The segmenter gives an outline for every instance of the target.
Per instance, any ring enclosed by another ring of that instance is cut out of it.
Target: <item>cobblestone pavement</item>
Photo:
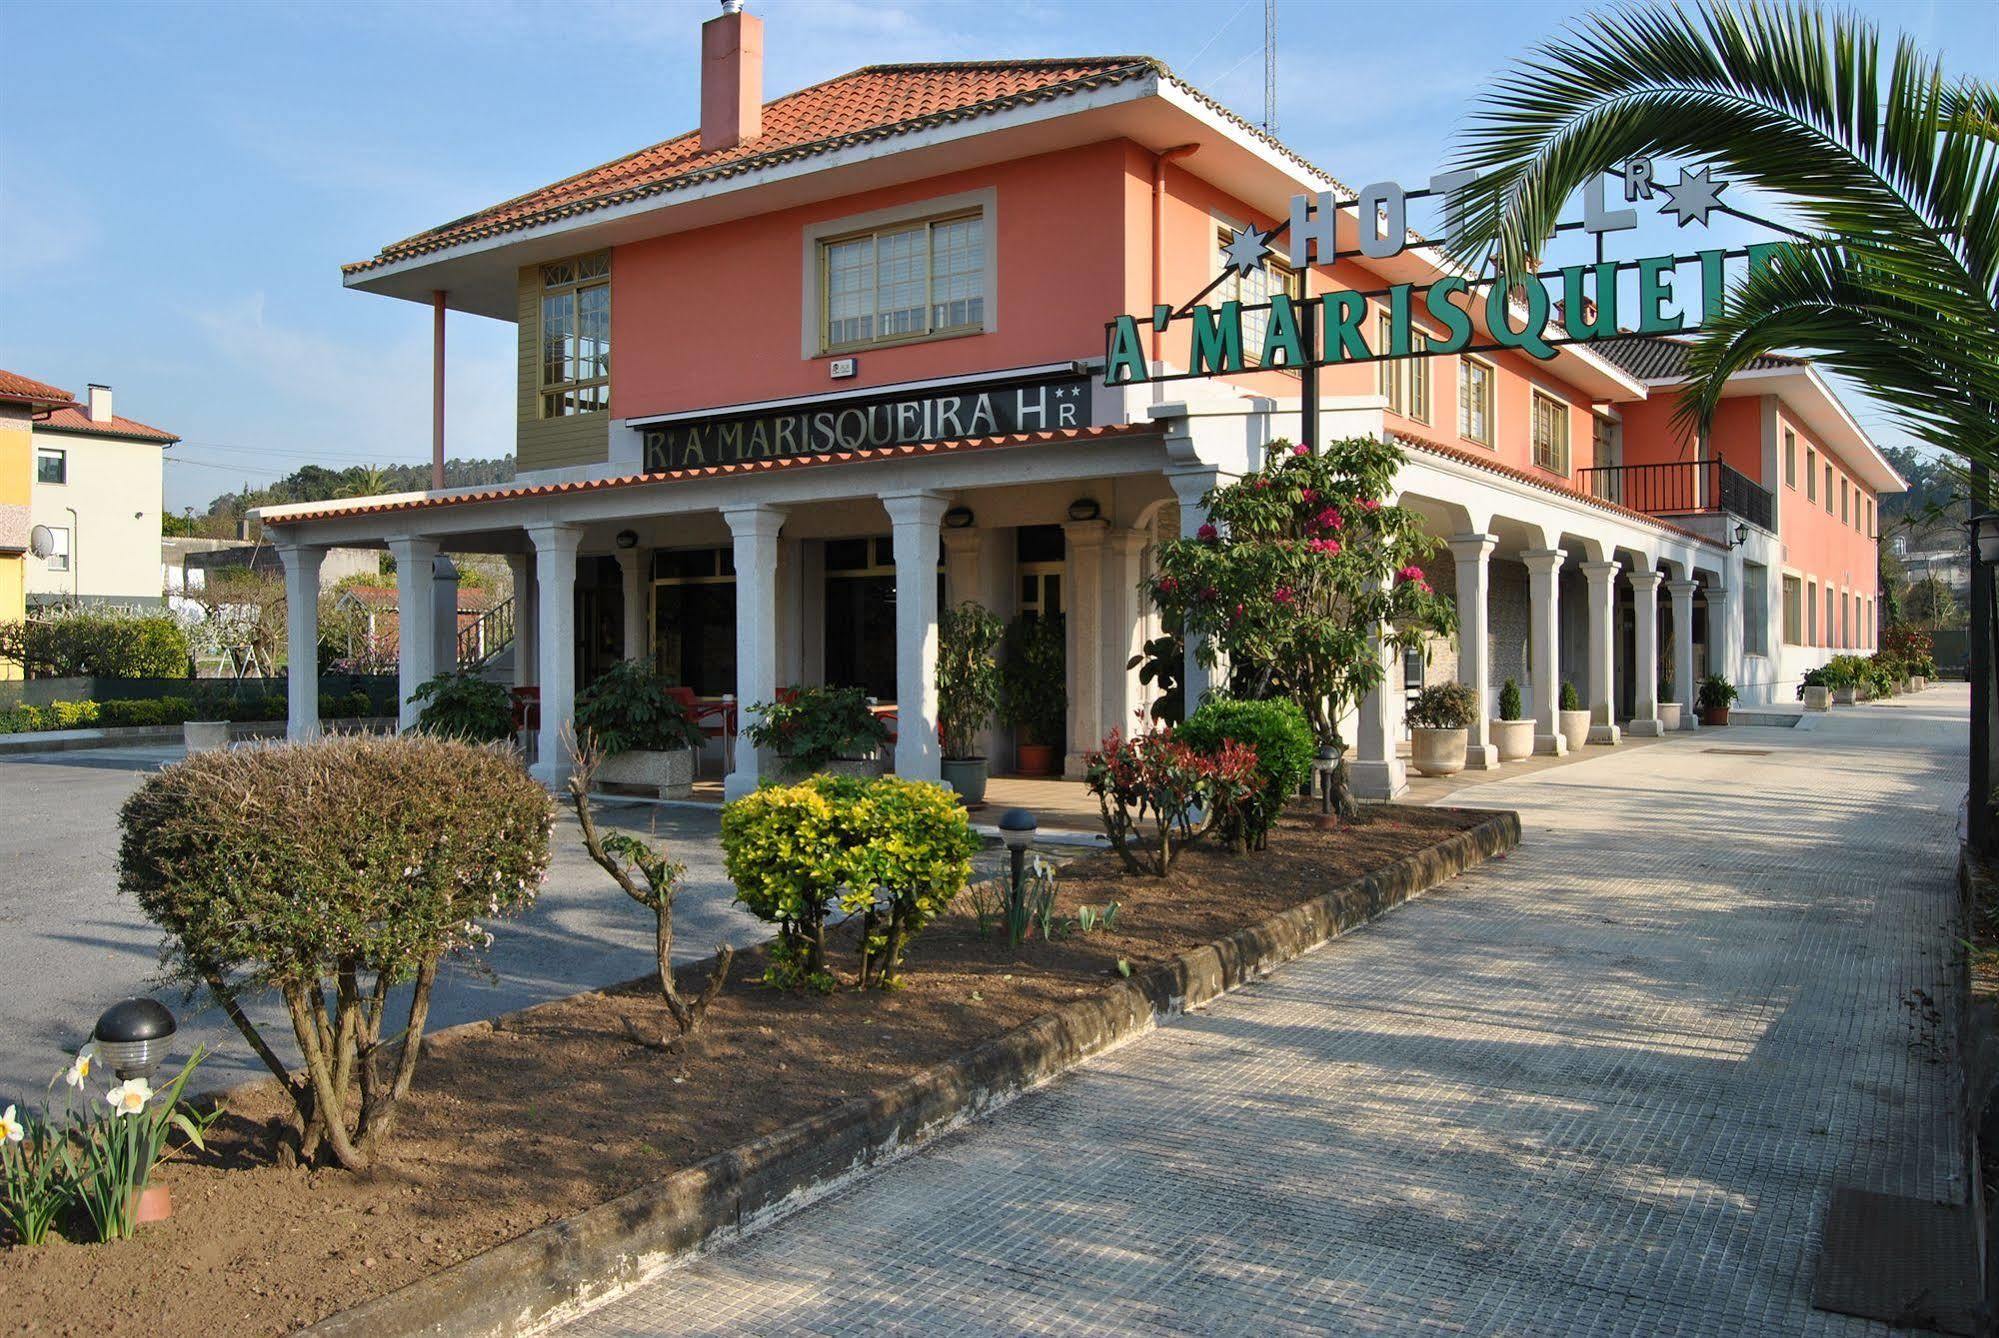
[[[573,1334],[1075,1332],[1886,1333],[1881,1327],[1808,1308],[1818,1234],[1835,1182],[1948,1198],[1964,1191],[1948,1113],[1954,1079],[1926,1000],[1942,1000],[1952,940],[1954,818],[1964,744],[1965,693],[1947,686],[1899,703],[1843,710],[1808,730],[1728,728],[1455,794],[1454,803],[1518,808],[1526,835],[1519,851],[1276,973],[747,1238],[664,1275],[573,1323]]]

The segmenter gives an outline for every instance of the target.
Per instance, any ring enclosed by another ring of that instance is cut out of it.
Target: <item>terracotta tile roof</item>
[[[336,500],[310,512],[263,516],[264,526],[280,526],[299,522],[566,495],[732,475],[750,475],[793,469],[1083,441],[1101,441],[1160,434],[1161,429],[1152,423],[1066,429],[868,449],[849,452],[787,457],[580,481],[529,485],[503,485],[443,496],[417,496],[388,501],[357,499],[345,504]]]
[[[1631,335],[1595,341],[1589,347],[1639,380],[1681,379],[1685,376],[1688,354],[1692,346],[1689,341],[1663,336]],[[1752,360],[1747,370],[1757,371],[1783,367],[1807,365],[1808,359],[1766,353]]]
[[[459,244],[785,162],[811,157],[853,144],[891,137],[951,121],[971,119],[1015,106],[1165,72],[1153,59],[1139,55],[1006,61],[871,65],[765,103],[760,137],[733,148],[702,152],[697,129],[385,247],[375,258],[343,266],[344,273],[358,272]]]
[[[180,437],[174,433],[114,414],[109,422],[95,422],[90,419],[86,410],[76,406],[56,409],[45,422],[37,423],[37,429],[149,440],[166,444],[181,441]]]
[[[0,400],[46,406],[74,405],[74,399],[67,391],[31,378],[0,369]]]
[[[1504,464],[1488,456],[1399,431],[1391,434],[1397,442],[1422,452],[1435,455],[1493,473],[1624,518],[1677,534],[1711,546],[1720,547],[1705,536],[1632,508],[1602,499],[1539,475]]]

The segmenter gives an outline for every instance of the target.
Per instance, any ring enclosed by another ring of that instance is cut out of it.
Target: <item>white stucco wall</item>
[[[67,454],[67,481],[61,485],[33,483],[31,495],[31,523],[70,530],[71,570],[51,570],[46,559],[28,558],[26,584],[30,603],[72,596],[88,599],[159,603],[163,596],[160,539],[164,450],[158,443],[40,431],[32,437],[35,450],[60,449]]]

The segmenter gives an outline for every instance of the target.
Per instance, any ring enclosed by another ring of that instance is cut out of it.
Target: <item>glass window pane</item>
[[[878,236],[875,242],[877,338],[893,338],[924,332],[925,259],[924,250],[927,229],[914,229]]]
[[[599,284],[580,289],[576,295],[577,311],[577,377],[581,380],[602,379],[610,376],[610,323],[609,319],[610,291],[608,285]]]
[[[574,379],[575,357],[575,296],[572,292],[545,295],[542,302],[542,381],[544,385],[561,385]]]
[[[874,336],[874,251],[872,238],[858,238],[829,245],[825,251],[827,316],[827,342],[834,345],[868,340]]]

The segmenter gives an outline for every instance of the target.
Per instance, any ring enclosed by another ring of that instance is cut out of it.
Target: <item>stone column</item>
[[[1627,726],[1629,734],[1638,737],[1656,737],[1662,732],[1657,710],[1659,671],[1657,594],[1664,575],[1653,568],[1632,569],[1629,578],[1633,591],[1634,617],[1634,714]]]
[[[1708,635],[1708,673],[1727,677],[1731,682],[1741,687],[1740,658],[1737,649],[1738,643],[1729,607],[1730,590],[1718,585],[1711,585],[1706,588]]]
[[[942,494],[918,493],[882,498],[891,522],[896,573],[897,731],[895,761],[897,775],[908,780],[940,782],[942,753],[938,732],[938,565],[941,517],[949,502]]]
[[[435,640],[434,663],[438,672],[455,673],[459,668],[459,614],[460,570],[449,554],[440,553],[432,559],[431,599],[434,607],[433,633]]]
[[[535,547],[539,705],[539,726],[533,775],[550,788],[560,790],[569,775],[568,737],[573,721],[576,675],[575,587],[578,549],[583,531],[578,525],[551,523],[532,526],[528,531]]]
[[[1530,652],[1533,701],[1532,714],[1535,724],[1535,753],[1565,755],[1567,746],[1560,733],[1557,713],[1561,680],[1560,663],[1559,574],[1566,553],[1558,548],[1523,551],[1521,557],[1530,574]]]
[[[1459,622],[1458,680],[1471,689],[1476,699],[1475,717],[1468,733],[1468,769],[1491,769],[1498,766],[1497,750],[1491,739],[1491,720],[1497,714],[1490,683],[1490,556],[1498,541],[1492,534],[1472,533],[1453,536],[1449,541],[1456,565],[1456,593]]]
[[[943,529],[941,535],[944,551],[946,597],[950,608],[969,601],[984,604],[980,581],[980,560],[983,532],[975,528]]]
[[[1399,755],[1404,690],[1399,652],[1380,638],[1373,645],[1385,668],[1380,683],[1361,698],[1357,715],[1357,730],[1348,767],[1350,783],[1357,797],[1382,801],[1391,800],[1406,791],[1406,767]]]
[[[515,687],[523,687],[533,683],[537,666],[534,659],[534,590],[535,568],[531,554],[508,554],[507,559],[512,580],[514,611],[513,678]]]
[[[1142,553],[1150,535],[1139,529],[1113,529],[1108,536],[1103,559],[1102,627],[1102,706],[1100,722],[1105,730],[1120,728],[1128,735],[1138,726],[1142,695],[1137,669],[1126,667],[1142,652],[1144,611],[1147,596],[1139,589]]]
[[[321,570],[326,551],[323,546],[287,543],[277,546],[285,569],[287,608],[287,643],[288,739],[306,742],[319,736],[321,725],[318,701],[317,651],[319,636],[318,602]]]
[[[436,674],[436,620],[432,589],[433,561],[439,550],[436,542],[411,536],[396,536],[388,542],[397,567],[399,727],[406,730],[414,726],[421,709],[409,700],[418,687]]]
[[[1167,470],[1167,478],[1178,503],[1181,538],[1194,538],[1208,521],[1208,514],[1202,498],[1220,482],[1219,471],[1212,468],[1182,468]],[[1213,670],[1199,662],[1199,645],[1190,638],[1185,649],[1185,666],[1183,672],[1183,692],[1186,711],[1190,716],[1216,684],[1226,685],[1228,678],[1226,663],[1218,661]]]
[[[1617,578],[1622,569],[1616,561],[1583,563],[1582,569],[1588,583],[1588,673],[1591,726],[1586,740],[1591,744],[1617,745],[1621,738],[1615,719],[1615,622]]]
[[[1067,647],[1068,721],[1069,736],[1064,775],[1074,780],[1083,776],[1085,755],[1095,750],[1108,730],[1102,717],[1102,646],[1103,640],[1102,561],[1108,523],[1102,520],[1066,522],[1068,607],[1065,611]]]
[[[732,534],[736,582],[737,694],[739,733],[754,723],[753,705],[774,701],[777,687],[776,578],[778,539],[785,517],[784,510],[768,506],[751,506],[723,512]],[[754,791],[760,782],[764,763],[759,750],[739,736],[734,753],[734,766],[725,780],[725,798],[732,800]]]
[[[637,548],[626,549],[615,549],[621,576],[623,612],[623,659],[651,662],[646,601],[649,554]]]
[[[1693,730],[1699,728],[1693,706],[1695,685],[1692,626],[1693,616],[1693,596],[1699,586],[1690,579],[1676,579],[1665,583],[1672,602],[1674,642],[1674,669],[1673,678],[1675,697],[1681,705],[1682,730]]]

